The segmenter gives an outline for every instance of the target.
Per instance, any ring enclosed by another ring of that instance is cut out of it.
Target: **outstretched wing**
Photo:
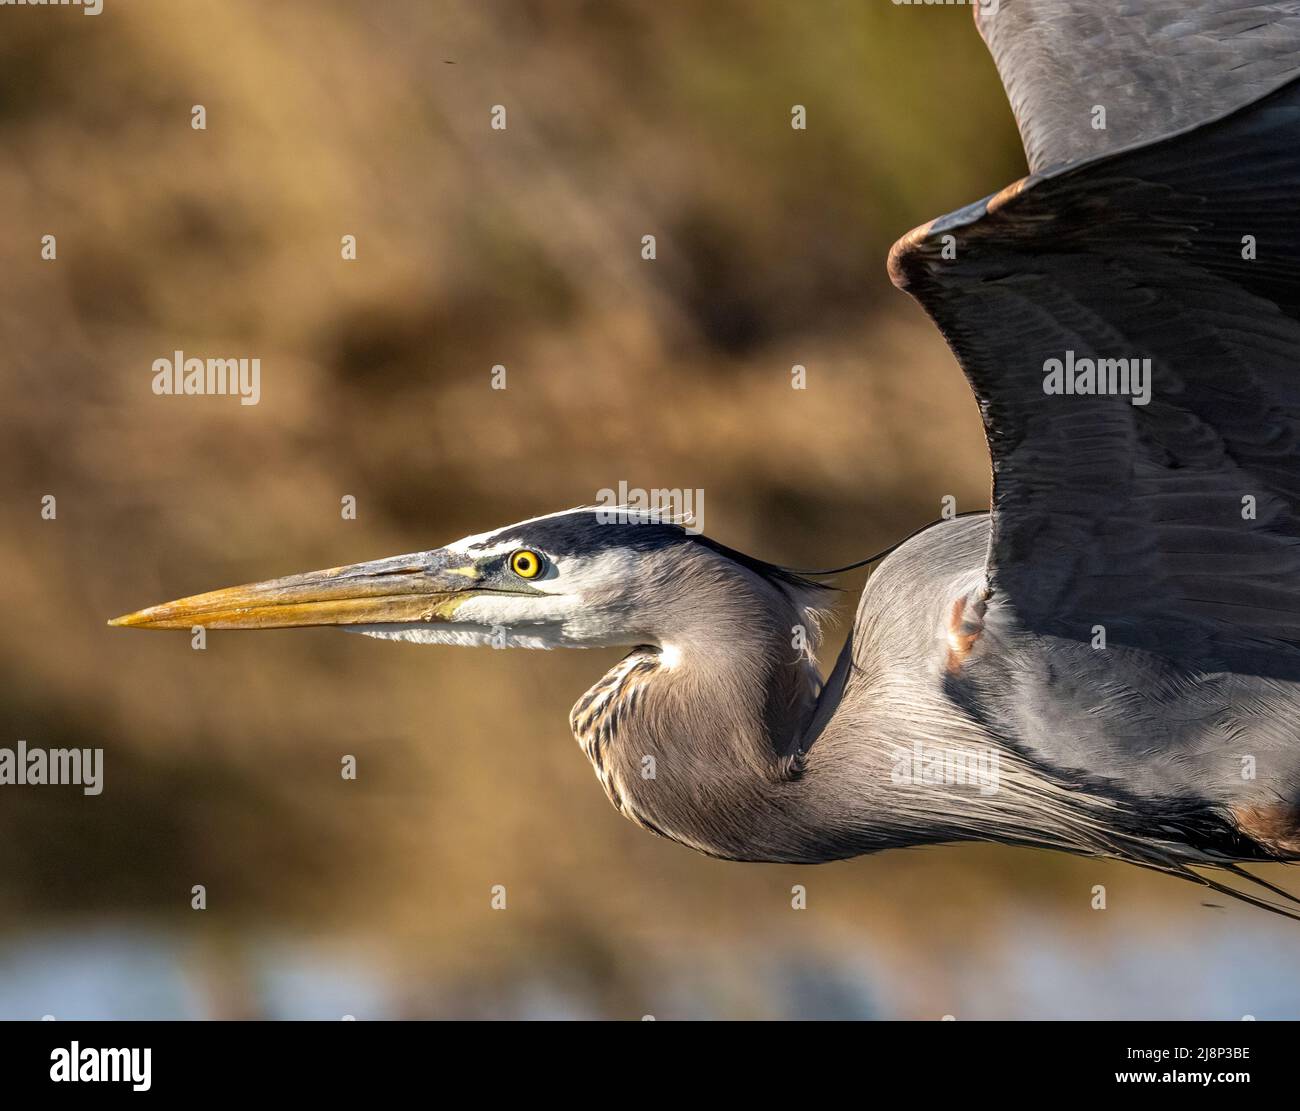
[[[1031,173],[1105,154],[1193,127],[1255,100],[1300,73],[1300,10],[1295,3],[1229,0],[1198,4],[1192,0],[1104,0],[1100,3],[1071,0],[1001,0],[996,5],[975,8],[977,24],[1002,77],[1022,137]],[[1105,109],[1105,128],[1093,126],[1098,107]]]
[[[1034,175],[987,199],[908,234],[891,252],[891,276],[923,304],[951,344],[980,403],[993,465],[993,522],[988,572],[991,613],[1013,613],[1018,627],[1080,641],[1104,624],[1111,642],[1161,650],[1203,663],[1238,664],[1224,649],[1268,660],[1270,645],[1300,646],[1300,80],[1238,108],[1241,92],[1295,67],[1300,58],[1300,4],[1217,4],[1214,16],[1174,2],[1124,3],[1108,14],[1095,5],[1004,0],[999,14],[981,20],[1014,104],[1032,166],[1051,164],[1097,150],[1108,152]],[[1108,104],[1108,138],[1094,138],[1087,109]],[[1198,123],[1169,137],[1153,138],[1152,128],[1176,127]],[[1295,671],[1300,653],[1285,651],[1278,666]],[[1233,66],[1250,80],[1232,83]]]

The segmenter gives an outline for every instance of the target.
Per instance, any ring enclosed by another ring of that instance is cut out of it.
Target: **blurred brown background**
[[[1108,864],[980,847],[901,853],[812,869],[717,863],[639,831],[612,812],[566,726],[569,707],[617,653],[487,653],[374,642],[322,630],[190,638],[106,629],[106,617],[202,589],[413,550],[580,502],[616,485],[704,488],[708,533],[771,561],[823,566],[858,558],[933,518],[947,493],[964,509],[985,505],[988,469],[974,404],[937,332],[885,276],[885,251],[906,229],[1003,186],[1024,168],[1002,87],[964,8],[898,7],[886,0],[505,2],[107,0],[96,18],[75,9],[0,9],[0,307],[3,662],[0,745],[104,747],[105,790],[0,787],[0,1017],[292,1016],[767,1017],[1296,1017],[1300,990],[1294,934],[1256,911],[1206,908],[1199,890]],[[151,363],[174,352],[262,359],[261,402],[154,396]],[[343,754],[358,756],[358,781],[339,778]],[[808,367],[808,390],[790,390],[792,364]],[[341,236],[357,236],[358,260],[340,260]],[[490,909],[491,885],[507,886],[508,910]],[[790,909],[794,883],[808,887],[808,910]],[[190,886],[202,883],[209,909],[190,910]],[[42,495],[57,496],[57,521],[40,519]],[[507,366],[508,390],[488,388],[496,363]],[[793,104],[807,107],[807,131],[791,130]],[[57,261],[40,259],[45,234],[57,235]],[[489,128],[495,104],[508,110],[506,131]],[[341,520],[340,498],[351,494],[359,519]],[[1089,909],[1100,882],[1110,909]]]

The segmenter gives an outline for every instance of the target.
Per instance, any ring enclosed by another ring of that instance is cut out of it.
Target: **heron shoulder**
[[[982,588],[989,541],[990,515],[980,513],[939,522],[903,543],[877,567],[864,588],[854,623],[855,663],[865,664],[867,654],[899,660],[928,659],[938,653],[952,619],[955,603]]]

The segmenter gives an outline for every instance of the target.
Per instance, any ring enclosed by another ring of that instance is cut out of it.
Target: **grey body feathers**
[[[951,603],[982,585],[990,519],[981,515],[938,524],[902,546],[880,566],[865,588],[841,662],[821,693],[806,658],[791,644],[793,628],[810,624],[808,608],[825,600],[763,577],[695,544],[683,544],[642,558],[671,562],[673,587],[661,596],[681,663],[666,667],[655,648],[637,648],[574,706],[573,727],[619,812],[649,829],[712,855],[733,859],[814,862],[900,846],[977,839],[1109,855],[1156,865],[1271,856],[1242,842],[1227,809],[1294,797],[1300,754],[1284,722],[1300,717],[1300,691],[1288,682],[1184,673],[1155,689],[1123,684],[1129,648],[1101,650],[989,628],[958,677],[948,670],[945,632]],[[928,758],[956,753],[996,768],[996,781],[932,782],[913,774],[917,752]],[[1255,754],[1258,778],[1242,778],[1240,753]],[[1137,675],[1153,674],[1145,655],[1131,661]],[[809,738],[815,715],[827,723]]]

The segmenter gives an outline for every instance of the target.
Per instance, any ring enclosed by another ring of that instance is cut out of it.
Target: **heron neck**
[[[574,706],[572,725],[616,809],[638,824],[709,854],[733,859],[802,861],[826,858],[828,828],[808,791],[796,753],[798,742],[813,715],[819,684],[814,664],[791,644],[791,628],[801,617],[795,606],[785,613],[773,605],[766,621],[756,623],[749,607],[744,620],[730,621],[717,613],[677,630],[670,644],[633,650]]]

